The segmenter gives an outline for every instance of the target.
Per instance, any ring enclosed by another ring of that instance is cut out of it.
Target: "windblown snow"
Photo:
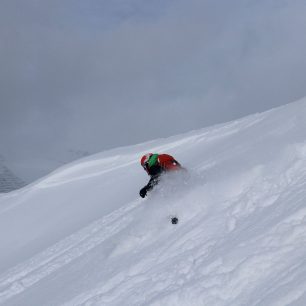
[[[233,305],[306,305],[306,99],[261,114],[257,114],[235,121],[173,137],[109,151],[82,159],[59,169],[43,179],[20,190],[0,196],[0,303],[4,305],[163,305]],[[139,190],[149,180],[139,163],[139,158],[146,152],[170,153],[188,169],[188,177],[169,176],[145,199],[139,198]],[[169,218],[174,215],[179,217],[179,224],[172,225]]]

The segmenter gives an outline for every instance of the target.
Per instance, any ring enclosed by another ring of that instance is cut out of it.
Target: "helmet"
[[[141,164],[143,168],[144,167],[145,168],[150,158],[153,154],[151,153],[147,153],[146,155],[142,156],[141,160]]]

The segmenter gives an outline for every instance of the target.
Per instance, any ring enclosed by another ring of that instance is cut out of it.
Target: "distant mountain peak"
[[[0,193],[5,193],[21,188],[26,185],[24,181],[23,181],[12,172],[5,164],[4,158],[0,155]]]

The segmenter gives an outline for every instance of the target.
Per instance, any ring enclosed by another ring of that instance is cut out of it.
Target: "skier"
[[[179,162],[174,159],[171,155],[165,154],[156,154],[148,153],[141,158],[141,164],[144,169],[150,177],[148,184],[141,189],[139,193],[142,198],[146,196],[148,191],[152,190],[154,186],[158,184],[161,174],[171,171],[175,171],[183,169]]]

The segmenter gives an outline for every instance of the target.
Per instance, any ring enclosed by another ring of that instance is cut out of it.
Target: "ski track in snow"
[[[4,274],[0,276],[0,302],[3,302],[13,296],[20,293],[70,262],[81,256],[119,231],[126,226],[125,222],[129,222],[129,219],[123,218],[121,216],[125,215],[137,205],[140,201],[136,201],[130,205],[122,208],[96,222],[65,239],[38,255],[26,262],[21,264]],[[116,223],[117,227],[111,226],[119,217],[121,221]]]
[[[72,235],[64,236],[55,244],[30,257],[24,256],[23,261],[0,274],[0,303],[4,305],[63,305],[67,306],[86,305],[183,305],[236,306],[289,305],[306,306],[306,122],[306,100],[288,106],[207,129],[127,148],[122,148],[90,157],[60,169],[44,179],[19,192],[1,198],[1,216],[26,204],[31,209],[36,196],[43,192],[50,196],[59,190],[65,195],[65,188],[76,185],[67,191],[81,195],[86,187],[96,193],[105,179],[108,185],[102,190],[108,197],[106,202],[113,198],[119,198],[122,203],[84,227],[80,227]],[[191,172],[191,179],[176,196],[167,196],[173,185],[166,185],[146,199],[124,201],[128,192],[137,192],[138,178],[132,178],[119,193],[112,195],[119,180],[126,171],[137,172],[137,156],[148,151],[161,152],[172,152],[186,161],[190,158],[190,166],[197,169],[197,173]],[[169,214],[178,214],[180,222],[176,225],[170,225]],[[99,210],[94,206],[89,206],[95,216]]]

